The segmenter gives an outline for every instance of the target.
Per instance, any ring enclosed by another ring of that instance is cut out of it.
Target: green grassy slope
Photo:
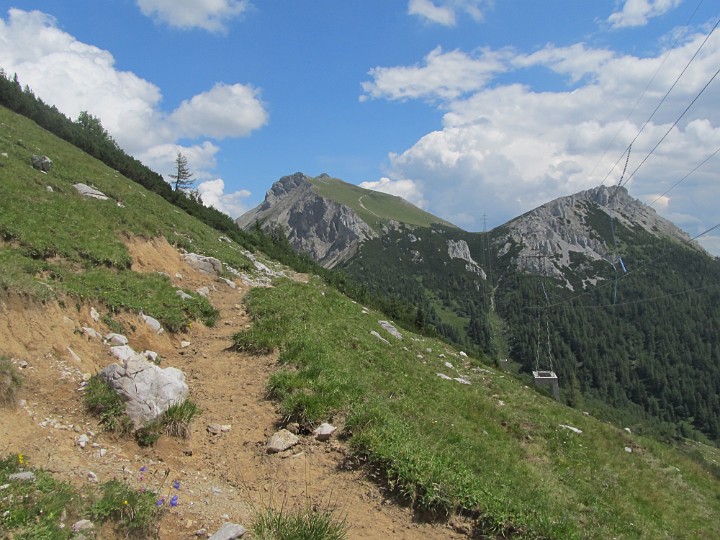
[[[455,226],[413,205],[400,197],[365,189],[328,176],[320,176],[310,180],[317,194],[349,207],[355,211],[366,223],[379,230],[388,221],[393,220],[410,225],[429,226],[434,223],[440,224],[454,228]]]
[[[161,320],[168,329],[180,329],[192,318],[212,319],[212,307],[202,298],[184,302],[177,297],[169,280],[160,275],[142,275],[129,271],[131,260],[123,240],[132,235],[150,238],[164,236],[172,243],[191,251],[218,257],[238,269],[250,267],[237,244],[219,240],[220,234],[182,211],[69,144],[52,135],[27,119],[0,106],[0,266],[0,290],[46,298],[54,292],[74,294],[80,298],[96,298],[114,309],[140,310]],[[72,186],[77,183],[92,185],[112,199],[103,201],[84,198]],[[45,174],[31,167],[32,154],[47,155],[54,161],[49,173]]]
[[[308,285],[286,282],[272,289],[252,291],[247,306],[255,321],[252,329],[236,336],[237,346],[245,351],[274,344],[280,349],[280,361],[288,367],[271,378],[271,394],[281,401],[286,418],[312,424],[327,420],[342,422],[355,457],[391,490],[421,510],[441,515],[459,511],[473,518],[476,537],[512,535],[533,538],[707,538],[720,536],[719,450],[693,442],[677,448],[619,429],[554,401],[501,372],[464,358],[443,343],[406,333],[400,342],[379,328],[377,312],[364,313],[362,307],[317,282]],[[437,373],[469,379],[470,385],[440,378]],[[378,330],[390,343],[384,343],[369,333]],[[582,429],[580,434],[561,425]]]
[[[693,442],[675,448],[616,428],[552,401],[503,373],[460,357],[443,343],[405,333],[404,341],[396,341],[379,327],[380,314],[363,310],[338,292],[314,280],[309,284],[279,282],[275,288],[253,291],[247,303],[254,320],[253,329],[236,337],[237,346],[251,350],[278,346],[285,369],[272,376],[269,391],[279,401],[287,418],[313,424],[328,419],[341,424],[356,460],[387,487],[422,510],[441,516],[459,510],[473,520],[477,535],[514,535],[532,538],[710,538],[720,536],[719,451]],[[194,317],[212,321],[212,308],[201,297],[183,303],[163,275],[139,275],[129,270],[130,258],[122,239],[126,235],[163,236],[189,250],[215,256],[239,269],[248,264],[236,245],[218,240],[218,233],[23,118],[0,108],[0,294],[21,294],[40,299],[65,294],[98,300],[115,309],[141,310],[160,319],[169,330],[180,328]],[[83,200],[71,186],[75,181],[93,185],[114,199],[109,201]],[[47,154],[55,165],[48,175],[30,167],[31,154]],[[471,381],[470,385],[437,377],[437,372]],[[386,344],[370,334],[371,329],[381,333],[392,343]],[[574,433],[560,424],[578,427],[583,433]]]

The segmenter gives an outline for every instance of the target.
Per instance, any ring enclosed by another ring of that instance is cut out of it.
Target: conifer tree
[[[188,170],[187,159],[182,153],[178,152],[175,162],[176,164],[176,174],[171,174],[170,177],[174,179],[174,191],[180,191],[190,187],[196,181],[192,180],[193,174]]]

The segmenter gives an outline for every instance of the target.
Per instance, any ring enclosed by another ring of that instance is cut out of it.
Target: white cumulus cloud
[[[251,195],[251,192],[246,190],[240,190],[230,193],[225,193],[225,184],[223,179],[214,179],[202,182],[196,187],[199,193],[202,201],[206,206],[211,206],[235,219],[246,212],[249,208],[246,203],[246,199]]]
[[[154,127],[159,125],[162,115],[158,109],[162,97],[159,87],[129,72],[117,70],[113,56],[109,52],[81,42],[58,28],[54,18],[38,11],[27,12],[11,8],[7,21],[0,19],[0,63],[8,73],[17,73],[22,85],[26,84],[43,100],[52,104],[69,117],[76,118],[84,109],[101,119],[103,125],[124,148],[131,152],[159,142],[164,138],[162,130]]]
[[[59,29],[54,18],[38,11],[29,12],[10,8],[7,20],[0,18],[0,65],[10,74],[16,73],[22,85],[26,84],[44,101],[53,105],[70,118],[76,118],[82,110],[100,118],[103,125],[123,149],[169,179],[178,151],[187,157],[189,166],[199,182],[211,178],[219,148],[206,138],[218,139],[246,136],[267,123],[268,116],[260,97],[260,90],[250,85],[218,83],[211,89],[183,101],[177,109],[168,113],[160,108],[162,97],[160,88],[130,72],[117,70],[113,56],[107,51],[81,42],[71,35]],[[191,139],[191,144],[178,144],[179,139]],[[212,8],[214,2],[197,3]]]
[[[408,5],[408,13],[422,18],[427,22],[439,24],[445,26],[455,26],[457,21],[457,13],[466,13],[478,22],[483,19],[483,13],[481,7],[488,2],[484,0],[409,0]]]
[[[422,65],[391,67],[374,67],[369,73],[373,80],[361,83],[365,93],[360,99],[375,98],[383,98],[392,100],[415,99],[453,99],[481,89],[495,75],[507,69],[506,58],[508,51],[492,51],[484,48],[474,56],[458,50],[445,52],[438,46],[426,56]]]
[[[607,19],[612,28],[622,28],[642,26],[646,25],[650,19],[662,15],[681,4],[683,0],[625,0],[622,9],[612,13]]]
[[[470,65],[491,58],[497,63],[469,83],[457,83],[453,77],[455,60],[450,61],[447,81],[436,78],[448,59],[438,49],[427,56],[426,66],[374,68],[372,81],[365,84],[366,97],[389,99],[428,99],[444,113],[442,127],[424,136],[404,152],[389,155],[388,183],[410,177],[434,214],[480,231],[484,214],[492,227],[550,200],[599,185],[618,183],[624,162],[623,152],[705,37],[698,33],[674,49],[630,118],[626,118],[663,60],[665,50],[648,57],[624,55],[579,44],[562,47],[548,45],[532,53],[484,50],[472,56],[457,50],[453,53]],[[649,202],[669,188],[720,147],[720,115],[710,88],[641,167],[637,167],[720,66],[720,35],[713,35],[651,122],[633,144],[627,175],[638,169],[627,185],[632,195]],[[717,223],[716,201],[720,199],[720,163],[717,157],[709,161],[653,206],[693,236]],[[546,68],[558,77],[560,90],[536,90],[526,82],[522,71],[528,68]],[[502,73],[502,83],[495,76]]]
[[[392,180],[386,177],[384,177],[377,181],[367,181],[359,184],[360,187],[401,197],[421,208],[425,207],[427,202],[423,197],[422,191],[419,185],[412,180],[408,179],[400,179]]]
[[[208,136],[218,139],[233,137],[245,136],[266,124],[268,120],[268,115],[263,104],[260,100],[258,90],[249,85],[237,84],[230,85],[219,83],[210,90],[183,101],[179,107],[170,115],[169,120],[175,126],[178,133],[187,137]]]
[[[229,21],[245,13],[249,8],[250,4],[249,0],[137,0],[137,4],[143,14],[170,26],[182,29],[200,28],[212,32],[225,32]]]

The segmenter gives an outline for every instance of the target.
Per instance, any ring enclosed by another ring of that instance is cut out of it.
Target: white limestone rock
[[[205,273],[219,276],[223,270],[223,263],[216,258],[203,256],[195,253],[189,253],[184,255],[184,259],[186,263],[197,270]]]
[[[185,381],[185,374],[180,370],[172,367],[162,368],[150,362],[142,354],[136,354],[119,364],[112,364],[100,371],[99,375],[111,385],[126,401],[126,411],[137,429],[160,416],[172,405],[183,402],[189,395],[189,389]]]
[[[100,191],[83,183],[77,183],[72,186],[82,195],[83,197],[99,200],[109,200],[109,197]]]
[[[330,439],[332,435],[336,430],[336,427],[328,423],[323,423],[312,432],[315,434],[317,440],[321,441],[325,441]]]
[[[377,321],[383,329],[384,329],[394,337],[399,340],[403,339],[402,335],[391,322],[384,320]]]
[[[267,449],[268,453],[276,453],[284,451],[298,444],[299,440],[297,436],[286,429],[282,429],[272,435],[267,445]]]

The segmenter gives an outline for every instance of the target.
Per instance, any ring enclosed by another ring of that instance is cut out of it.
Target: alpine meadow
[[[40,2],[31,12],[14,6],[0,22],[0,41],[14,52],[24,23],[38,32],[22,55],[0,54],[0,537],[11,539],[213,539],[302,540],[383,539],[720,539],[720,259],[714,253],[712,215],[714,160],[716,82],[691,71],[712,61],[716,24],[691,22],[709,9],[701,1],[686,23],[663,31],[665,58],[648,53],[661,38],[647,30],[646,52],[637,52],[641,29],[687,14],[687,2],[607,2],[608,17],[567,3],[577,29],[557,19],[556,42],[538,46],[553,9],[514,1],[513,41],[503,44],[492,21],[510,8],[481,0],[414,0],[380,8],[372,26],[356,16],[368,6],[326,6],[338,27],[309,22],[320,7],[277,19],[277,6],[228,0],[167,7],[151,0],[104,6],[132,40],[147,41],[145,74],[151,73],[171,47],[179,47],[173,92],[138,77],[132,53],[99,21],[92,46],[75,39],[76,25]],[[335,60],[349,44],[365,43],[360,97],[344,101],[350,81],[358,88],[356,56]],[[229,62],[226,47],[270,39],[289,58],[254,56],[240,45]],[[80,54],[107,68],[103,92],[88,100],[99,78],[88,65],[66,74]],[[54,94],[37,78],[33,55],[62,48],[43,76],[56,87]],[[259,83],[220,83],[214,67],[221,59],[229,74],[245,68]],[[382,179],[362,182],[373,148],[384,155]],[[650,117],[636,133],[628,112],[640,88],[630,74],[648,86],[634,106]],[[693,47],[675,84],[662,71]],[[264,178],[264,198],[251,195],[250,177]],[[415,64],[416,42],[436,47]],[[443,118],[428,133],[428,108]],[[613,48],[625,35],[634,39],[622,54]],[[286,92],[303,96],[300,107],[283,101]],[[683,77],[694,78],[696,93],[682,90]],[[683,102],[680,118],[661,108]],[[487,45],[478,46],[477,28],[487,29]],[[618,158],[610,173],[591,172]],[[80,94],[87,106],[68,114]],[[268,181],[267,173],[297,162]],[[645,95],[660,105],[646,112]],[[650,188],[640,169],[658,179]],[[214,76],[212,90],[197,90]],[[600,95],[603,107],[586,105]]]

